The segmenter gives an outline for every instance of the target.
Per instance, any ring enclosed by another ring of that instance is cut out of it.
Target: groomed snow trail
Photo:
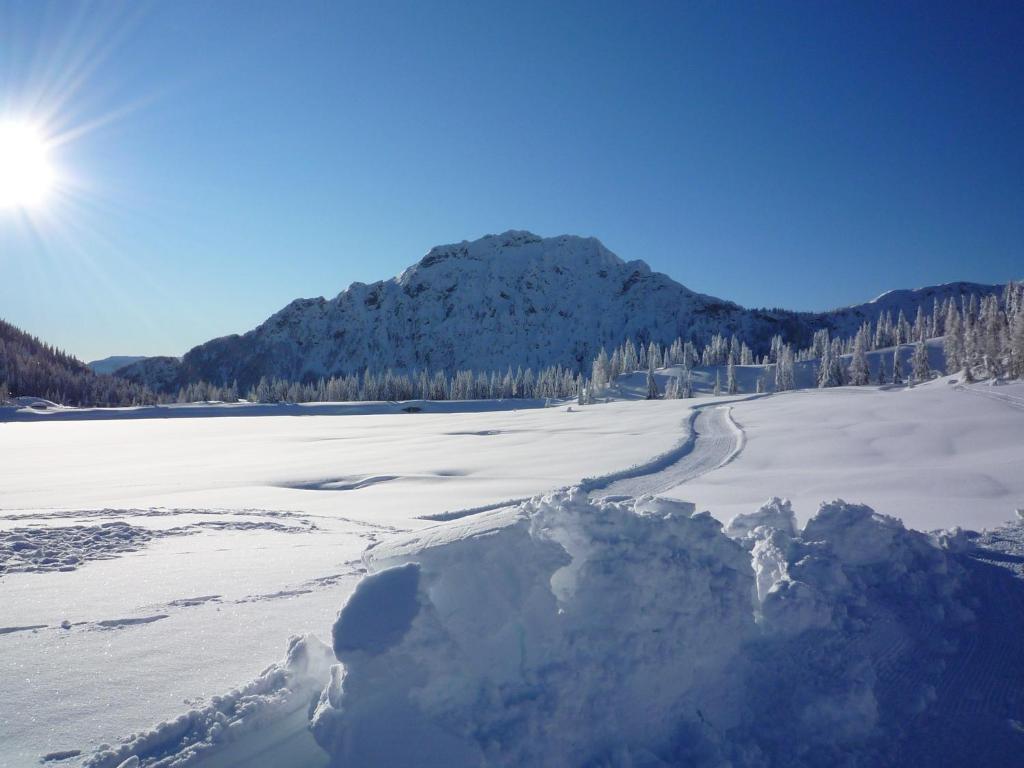
[[[730,463],[742,450],[746,441],[745,433],[731,415],[732,403],[721,405],[700,405],[693,408],[686,423],[686,436],[678,445],[646,462],[606,475],[581,480],[580,484],[593,499],[614,496],[658,495]],[[523,503],[530,497],[522,497],[476,507],[420,516],[421,520],[450,521]],[[758,396],[741,398],[733,402],[748,400]]]
[[[694,408],[689,428],[689,435],[680,447],[661,459],[637,468],[638,474],[611,480],[605,484],[591,486],[588,494],[592,497],[658,495],[728,464],[739,454],[746,442],[742,428],[732,418],[730,405]]]

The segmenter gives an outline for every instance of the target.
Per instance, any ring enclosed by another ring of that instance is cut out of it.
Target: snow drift
[[[533,499],[522,506],[418,533],[416,537],[369,551],[367,576],[342,610],[332,631],[338,661],[313,715],[311,729],[335,765],[815,765],[893,761],[904,733],[900,724],[925,709],[935,697],[932,679],[973,614],[960,600],[966,576],[952,554],[930,538],[863,506],[837,501],[824,505],[800,533],[789,503],[774,498],[752,515],[740,516],[726,528],[688,503],[651,498],[590,500],[579,488]],[[898,666],[904,675],[896,685],[890,672]]]
[[[142,765],[158,768],[183,768],[201,763],[213,753],[252,737],[260,729],[277,724],[293,715],[304,717],[308,706],[330,672],[331,650],[313,635],[290,637],[285,660],[269,667],[250,683],[225,695],[214,697],[208,706],[190,711],[171,721],[162,723],[147,731],[128,737],[116,746],[102,745],[84,763],[84,768],[131,768]]]

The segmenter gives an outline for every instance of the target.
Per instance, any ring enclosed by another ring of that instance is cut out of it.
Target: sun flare
[[[42,133],[30,125],[11,122],[0,122],[0,208],[35,208],[44,203],[54,183],[55,175],[49,159],[48,144]]]

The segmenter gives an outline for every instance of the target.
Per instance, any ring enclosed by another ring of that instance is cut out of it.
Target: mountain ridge
[[[332,298],[296,298],[251,331],[219,337],[193,348],[181,358],[149,358],[119,369],[117,374],[165,392],[197,380],[252,386],[262,375],[298,381],[371,369],[418,370],[488,370],[556,365],[583,371],[601,346],[614,347],[627,338],[668,344],[678,336],[704,344],[716,333],[740,335],[756,352],[764,351],[775,333],[800,346],[820,327],[845,336],[885,311],[913,313],[920,304],[929,312],[933,299],[975,293],[981,297],[1002,287],[962,282],[916,289],[890,291],[867,303],[824,312],[799,312],[780,309],[747,309],[731,301],[696,292],[638,260],[624,261],[596,238],[567,235],[544,238],[522,229],[436,247],[394,277],[370,283],[354,282]]]

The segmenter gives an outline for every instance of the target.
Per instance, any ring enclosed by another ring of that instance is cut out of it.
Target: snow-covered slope
[[[883,314],[890,313],[895,320],[902,311],[909,321],[913,322],[918,306],[922,307],[926,314],[931,312],[935,301],[942,302],[951,297],[958,298],[977,295],[979,300],[983,297],[1002,290],[1003,285],[990,285],[961,281],[913,289],[891,290],[866,303],[837,309],[817,315],[823,320],[822,327],[829,327],[831,331],[844,336],[852,336],[864,321],[869,320],[873,322]]]
[[[602,345],[610,348],[629,338],[668,344],[679,336],[704,344],[714,333],[736,334],[761,353],[776,332],[802,346],[820,326],[851,333],[860,323],[888,309],[902,308],[912,316],[921,301],[930,310],[933,297],[970,292],[983,295],[995,290],[992,286],[958,284],[885,296],[862,306],[821,314],[745,309],[737,304],[692,291],[641,261],[623,261],[594,238],[568,236],[542,238],[525,231],[513,231],[435,248],[396,278],[371,284],[355,283],[334,298],[297,299],[251,332],[214,339],[189,351],[178,368],[172,358],[160,358],[155,367],[145,360],[121,370],[119,374],[167,391],[189,381],[204,380],[224,385],[236,380],[244,390],[264,376],[300,380],[371,369],[422,370],[504,370],[507,366],[540,367],[558,364],[577,370],[584,370]]]

